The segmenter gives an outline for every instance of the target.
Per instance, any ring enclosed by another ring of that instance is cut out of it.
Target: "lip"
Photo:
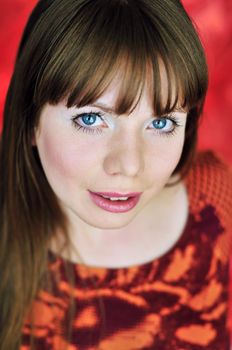
[[[124,213],[129,211],[133,209],[137,204],[139,200],[142,193],[130,193],[124,194],[120,193],[98,192],[93,192],[89,191],[90,197],[94,204],[106,211],[114,213]],[[119,201],[119,200],[114,202],[101,196],[103,195],[113,197],[130,197],[128,200],[124,201]]]
[[[94,193],[98,195],[102,195],[107,196],[112,198],[125,197],[136,197],[142,194],[142,192],[125,193],[113,192],[94,192],[90,191],[88,192]]]

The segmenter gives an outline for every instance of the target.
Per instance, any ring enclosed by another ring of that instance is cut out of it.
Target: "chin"
[[[129,217],[128,214],[128,213],[123,214],[119,214],[111,213],[109,211],[107,218],[102,216],[102,217],[100,220],[99,217],[94,220],[84,220],[88,225],[98,229],[105,230],[109,230],[120,229],[125,227],[132,222],[135,216],[135,215]],[[127,217],[124,216],[127,215]]]

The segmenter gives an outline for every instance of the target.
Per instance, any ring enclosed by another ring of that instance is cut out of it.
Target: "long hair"
[[[40,112],[45,103],[55,104],[66,98],[68,107],[75,106],[79,107],[93,102],[106,90],[123,62],[125,72],[117,101],[116,110],[119,115],[131,111],[139,100],[146,79],[148,63],[152,68],[151,72],[153,83],[154,109],[159,116],[170,112],[179,104],[188,110],[185,141],[181,159],[174,172],[184,174],[190,165],[195,153],[198,125],[207,89],[207,67],[203,49],[195,29],[180,0],[40,0],[31,15],[25,29],[17,55],[15,66],[6,101],[0,151],[0,166],[1,170],[0,189],[0,269],[1,273],[0,296],[0,349],[14,350],[19,349],[21,333],[25,315],[38,291],[48,280],[47,276],[48,252],[49,241],[58,230],[63,233],[68,246],[68,239],[66,218],[60,207],[43,171],[36,148],[32,144],[33,131],[39,120]],[[161,84],[160,61],[164,67],[168,80],[167,98],[164,102],[161,97]]]

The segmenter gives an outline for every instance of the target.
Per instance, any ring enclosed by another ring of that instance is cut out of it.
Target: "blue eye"
[[[96,122],[97,116],[95,113],[85,113],[79,118],[87,125],[92,125]]]
[[[166,116],[168,117],[162,116],[164,117],[156,118],[152,123],[154,133],[155,132],[161,135],[162,136],[169,136],[173,135],[176,131],[177,127],[180,126],[180,125],[177,119],[173,116]]]
[[[161,130],[166,127],[167,123],[167,119],[156,119],[158,120],[154,120],[153,123],[152,123],[155,128]]]
[[[103,129],[107,127],[104,122],[104,115],[100,112],[89,111],[91,112],[85,112],[77,115],[72,119],[72,123],[75,128],[82,131],[86,133],[94,133],[98,134],[102,133]],[[177,127],[181,125],[174,116],[163,116],[155,119],[151,124],[152,125],[151,129],[159,135],[162,136],[166,136],[171,135],[175,133]]]
[[[73,126],[79,130],[81,130],[86,133],[101,133],[102,131],[101,129],[103,120],[102,115],[100,112],[86,112],[88,113],[83,113],[79,114],[72,119]]]

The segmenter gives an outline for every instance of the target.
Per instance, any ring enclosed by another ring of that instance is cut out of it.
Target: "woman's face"
[[[90,228],[109,229],[121,228],[132,222],[136,215],[142,211],[150,203],[157,200],[178,163],[183,149],[187,113],[178,109],[170,115],[159,118],[154,114],[151,91],[148,80],[138,104],[131,114],[117,116],[114,111],[119,85],[119,80],[115,78],[107,90],[94,104],[79,108],[67,108],[64,100],[56,105],[46,104],[42,110],[38,127],[35,133],[35,142],[37,146],[43,168],[49,183],[59,200],[62,207],[70,220]],[[116,192],[122,195],[139,192],[140,196],[134,199],[115,201],[90,194],[90,192]],[[163,88],[165,95],[165,83]]]

